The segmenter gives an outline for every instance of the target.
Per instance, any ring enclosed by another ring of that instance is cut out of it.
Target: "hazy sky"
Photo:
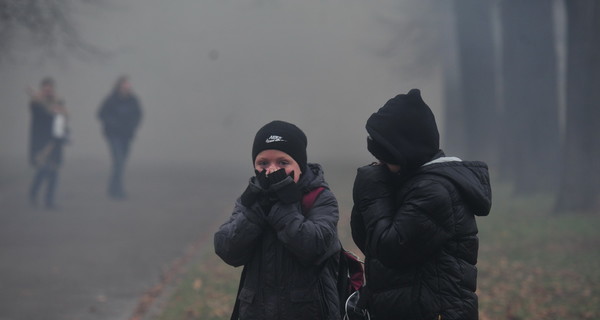
[[[197,0],[108,0],[105,6],[82,6],[76,13],[79,29],[85,40],[113,54],[107,60],[84,61],[68,56],[60,63],[49,61],[40,64],[24,58],[19,63],[1,65],[0,92],[0,159],[26,159],[29,116],[25,87],[36,86],[42,76],[51,75],[57,80],[57,90],[65,99],[71,114],[73,144],[66,149],[67,158],[109,159],[95,114],[100,103],[119,74],[128,73],[144,107],[145,117],[133,150],[133,161],[168,161],[250,165],[250,153],[253,136],[260,126],[271,120],[280,119],[295,123],[307,133],[309,144],[309,162],[330,159],[360,163],[371,159],[366,149],[364,124],[368,116],[393,96],[415,87],[421,88],[425,100],[435,112],[439,122],[443,121],[440,109],[440,79],[437,62],[420,60],[429,22],[436,20],[428,11],[428,1],[354,0],[259,1]],[[20,56],[37,56],[29,49]]]

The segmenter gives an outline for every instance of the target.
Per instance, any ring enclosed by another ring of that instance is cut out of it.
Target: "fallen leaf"
[[[193,289],[197,291],[199,291],[201,289],[202,285],[203,284],[201,279],[200,278],[196,278],[193,283]]]

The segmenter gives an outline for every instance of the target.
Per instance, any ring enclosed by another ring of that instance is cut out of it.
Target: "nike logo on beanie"
[[[280,142],[285,142],[287,141],[283,139],[283,137],[276,135],[272,135],[264,141],[267,143]]]

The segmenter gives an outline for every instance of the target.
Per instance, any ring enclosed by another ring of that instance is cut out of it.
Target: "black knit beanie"
[[[306,152],[307,144],[307,138],[303,131],[296,126],[287,122],[276,120],[264,125],[257,133],[254,140],[252,151],[252,160],[254,162],[258,154],[262,151],[272,149],[284,152],[291,156],[299,165],[302,172],[306,172],[307,162],[307,156]]]
[[[401,94],[391,99],[375,113],[371,115],[367,122],[366,128],[369,135],[367,147],[370,152],[381,161],[391,164],[399,165],[403,171],[412,171],[431,160],[439,150],[439,135],[434,115],[428,106],[422,99],[419,89],[412,89],[406,94]]]

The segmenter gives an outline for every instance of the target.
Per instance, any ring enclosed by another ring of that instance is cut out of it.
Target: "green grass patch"
[[[217,257],[212,249],[212,243],[208,243],[207,247],[200,256],[199,261],[191,265],[166,303],[161,313],[155,320],[193,320],[197,319],[208,320],[229,319],[234,302],[234,298],[238,288],[238,281],[242,268],[234,268],[227,265]]]
[[[553,198],[542,196],[524,198],[510,197],[510,189],[504,185],[494,190],[495,198],[491,215],[485,218],[479,219],[480,243],[478,290],[482,319],[558,319],[570,320],[581,319],[598,319],[600,315],[600,252],[598,248],[600,244],[600,215],[556,215],[552,213]]]

